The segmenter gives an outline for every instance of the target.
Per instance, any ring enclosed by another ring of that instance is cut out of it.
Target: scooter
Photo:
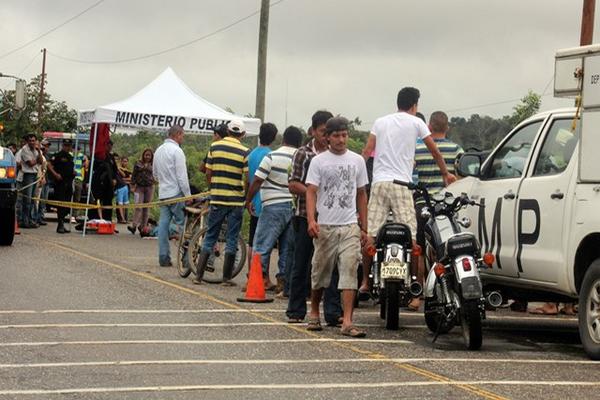
[[[422,196],[426,204],[420,216],[426,220],[425,229],[426,247],[424,256],[428,274],[423,292],[425,299],[425,320],[428,327],[434,334],[434,343],[440,334],[448,333],[454,326],[460,325],[466,347],[471,350],[481,349],[482,343],[482,322],[485,318],[485,300],[479,270],[491,267],[495,260],[494,254],[488,253],[481,256],[481,246],[473,233],[461,230],[470,227],[471,221],[468,217],[458,218],[459,211],[466,206],[484,206],[472,200],[464,193],[457,197],[451,193],[437,194],[432,197],[424,186],[396,181],[394,183],[405,186]]]

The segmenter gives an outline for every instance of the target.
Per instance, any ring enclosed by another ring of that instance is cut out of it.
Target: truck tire
[[[12,245],[14,238],[15,227],[15,223],[16,215],[14,209],[0,209],[0,246],[8,246]]]
[[[589,267],[584,277],[579,295],[579,309],[578,316],[580,337],[585,351],[590,358],[594,360],[600,360],[600,259],[596,259]]]

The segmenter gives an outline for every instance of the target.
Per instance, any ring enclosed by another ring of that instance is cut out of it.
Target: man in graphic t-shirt
[[[347,149],[348,129],[349,121],[342,117],[334,117],[327,121],[326,132],[329,143],[329,150],[314,157],[309,167],[306,182],[307,186],[306,201],[308,232],[314,239],[314,254],[312,264],[311,283],[312,287],[310,312],[308,330],[321,330],[319,307],[324,288],[329,286],[334,267],[337,263],[339,274],[338,289],[342,291],[343,317],[341,334],[352,337],[365,337],[365,332],[354,326],[352,320],[355,294],[357,287],[357,272],[361,251],[361,246],[367,239],[367,201],[366,186],[368,182],[365,161],[357,154]],[[360,222],[360,226],[357,219],[357,209]]]

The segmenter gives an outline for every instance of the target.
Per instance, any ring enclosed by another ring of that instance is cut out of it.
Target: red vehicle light
[[[472,267],[470,260],[467,258],[463,258],[462,260],[463,270],[466,271],[471,271]]]

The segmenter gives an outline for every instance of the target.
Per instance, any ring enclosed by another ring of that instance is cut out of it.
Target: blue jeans
[[[253,245],[253,251],[261,255],[261,262],[263,269],[263,274],[267,276],[271,252],[277,242],[279,242],[279,255],[278,270],[277,277],[286,277],[286,262],[290,245],[293,235],[293,228],[291,222],[293,214],[292,202],[286,202],[263,206],[258,222]]]
[[[32,212],[33,202],[31,198],[34,196],[36,186],[35,184],[28,187],[22,191],[22,200],[21,213],[19,223],[21,225],[30,225],[34,223],[32,216]],[[31,184],[37,180],[37,173],[24,173],[22,183],[22,187],[24,187]]]
[[[169,227],[172,219],[180,231],[184,223],[184,203],[173,204],[160,206],[160,216],[158,228],[159,256],[159,263],[164,264],[170,262]],[[184,196],[181,194],[173,198],[175,198]],[[169,199],[160,199],[164,201]]]
[[[219,237],[223,222],[227,219],[227,228],[225,254],[235,255],[237,251],[237,243],[242,223],[244,207],[239,206],[211,205],[208,217],[208,222],[207,231],[202,244],[202,252],[211,253]]]
[[[310,295],[311,291],[310,275],[311,271],[311,262],[314,249],[312,239],[308,234],[308,228],[307,219],[303,217],[294,217],[293,222],[295,234],[295,243],[294,262],[290,264],[291,268],[290,274],[289,295],[288,306],[286,312],[287,318],[305,318],[307,312],[306,299]],[[337,290],[339,274],[335,267],[332,277],[330,286],[324,291],[323,302],[324,316],[326,321],[331,324],[336,323],[338,318],[342,316],[342,311],[339,291]]]
[[[41,201],[40,201],[37,208],[36,212],[34,214],[34,218],[33,216],[34,221],[38,223],[44,221],[44,218],[46,210],[46,203]],[[47,183],[42,186],[42,189],[40,195],[40,199],[47,200],[48,198],[49,184]]]

